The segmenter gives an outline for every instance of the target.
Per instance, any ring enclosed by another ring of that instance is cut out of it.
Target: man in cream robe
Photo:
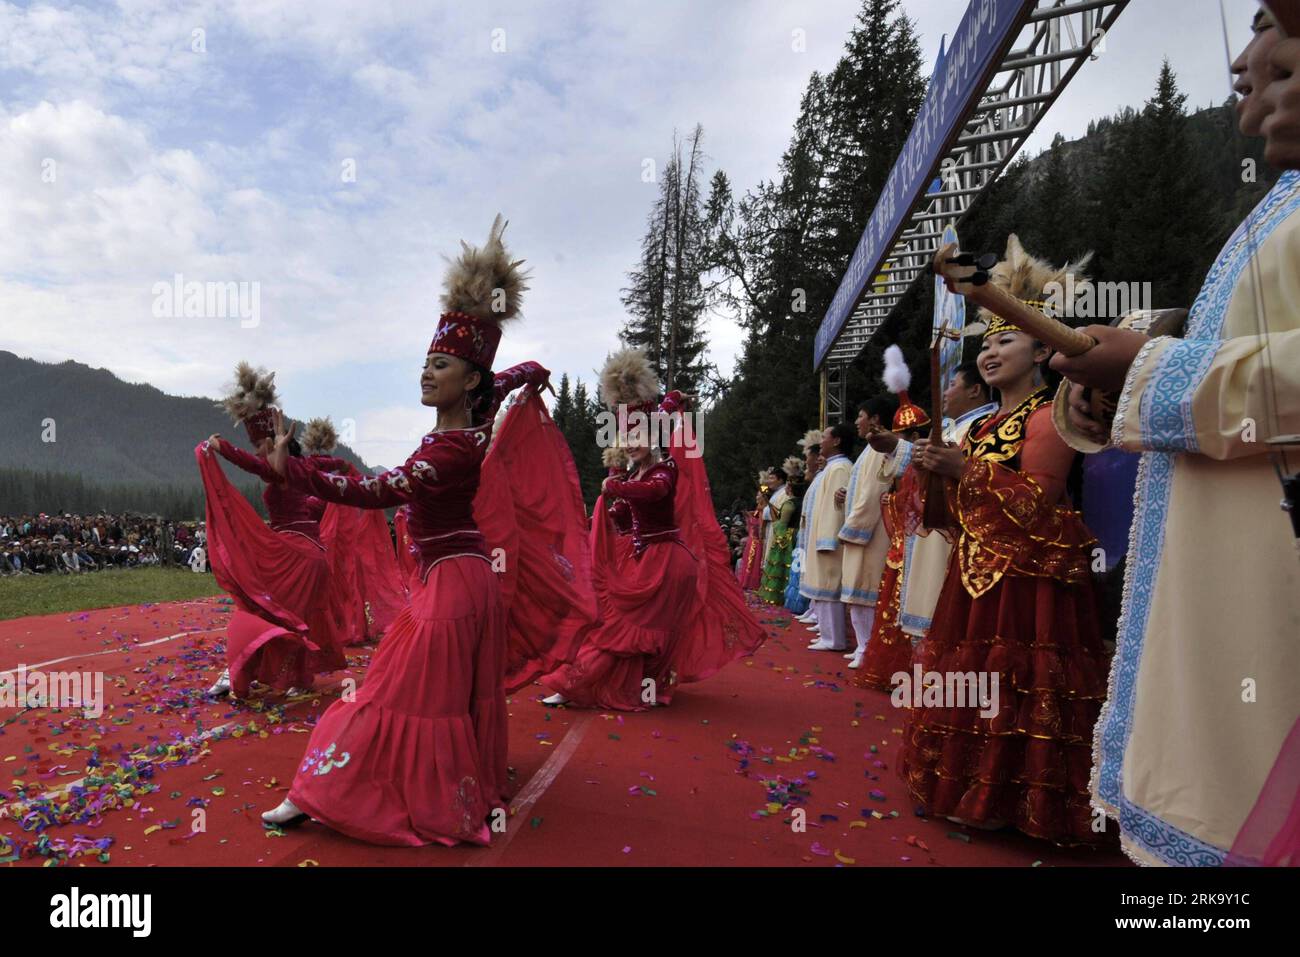
[[[900,622],[901,629],[916,640],[925,637],[931,625],[934,611],[945,580],[952,546],[941,534],[928,533],[910,536],[905,546]],[[998,405],[988,401],[989,389],[982,381],[975,361],[970,361],[959,366],[943,396],[943,410],[946,416],[943,433],[945,443],[960,447],[972,423],[982,416],[997,411]]]
[[[843,450],[851,448],[854,434],[853,427],[844,422],[824,429],[821,448],[826,464],[815,480],[809,497],[814,497],[805,542],[805,556],[800,588],[801,594],[809,598],[816,612],[820,632],[819,639],[808,647],[814,650],[844,650],[846,646],[844,612],[841,602],[842,549],[838,534],[844,516],[843,497],[836,494],[847,486],[852,464]]]
[[[1300,572],[1290,523],[1278,507],[1280,486],[1264,440],[1272,435],[1300,433],[1300,173],[1287,172],[1230,240],[1215,261],[1189,315],[1185,339],[1162,337],[1143,343],[1124,376],[1122,361],[1137,344],[1127,330],[1087,327],[1102,345],[1078,358],[1053,358],[1052,366],[1079,383],[1108,388],[1115,380],[1104,353],[1118,354],[1123,382],[1110,439],[1119,448],[1141,452],[1123,602],[1108,699],[1094,734],[1093,803],[1119,822],[1124,849],[1138,862],[1174,865],[1221,865],[1254,804],[1288,734],[1300,714]],[[1077,412],[1072,420],[1068,408],[1082,397],[1066,382],[1055,407],[1058,430],[1076,448],[1095,451]],[[1268,319],[1269,341],[1258,335],[1261,315]],[[1293,472],[1300,454],[1293,448],[1287,458]]]
[[[871,632],[889,545],[889,537],[884,525],[881,501],[910,458],[911,444],[899,441],[904,450],[896,448],[889,453],[868,447],[853,466],[846,492],[844,521],[838,532],[843,548],[842,582],[839,600],[848,605],[856,642],[849,668],[860,667]],[[894,413],[895,403],[885,396],[876,396],[860,405],[855,425],[861,438],[865,438],[882,429],[888,429]]]

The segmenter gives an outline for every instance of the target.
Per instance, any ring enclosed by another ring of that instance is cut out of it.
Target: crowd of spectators
[[[37,574],[75,574],[104,569],[164,565],[190,565],[197,551],[206,544],[203,522],[174,522],[156,517],[131,513],[118,515],[104,514],[91,515],[51,514],[42,513],[38,515],[0,515],[0,575]]]

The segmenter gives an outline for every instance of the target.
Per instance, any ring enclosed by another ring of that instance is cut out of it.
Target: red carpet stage
[[[805,651],[809,634],[783,611],[758,610],[772,637],[757,656],[679,693],[670,708],[625,715],[543,708],[541,687],[532,686],[511,700],[510,750],[515,794],[508,830],[489,848],[381,848],[354,842],[313,823],[284,832],[263,827],[258,814],[282,800],[312,723],[349,679],[362,681],[370,648],[350,649],[350,672],[319,680],[315,692],[286,701],[275,694],[236,705],[206,702],[201,694],[222,669],[223,628],[230,606],[219,598],[174,604],[134,606],[0,622],[0,671],[103,671],[103,713],[89,718],[77,710],[0,708],[0,860],[9,866],[232,865],[304,866],[691,865],[800,866],[1124,865],[1119,851],[1064,850],[1008,832],[987,833],[917,816],[893,770],[904,718],[884,694],[853,689],[840,655]],[[789,823],[794,809],[803,808],[807,829],[797,833]]]

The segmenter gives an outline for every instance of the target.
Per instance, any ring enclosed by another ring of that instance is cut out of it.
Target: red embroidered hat
[[[893,431],[905,431],[909,429],[921,428],[930,424],[930,417],[926,411],[912,402],[907,393],[911,378],[910,370],[906,364],[900,347],[891,344],[885,351],[884,381],[888,389],[898,397],[899,406],[893,418],[892,427]]]
[[[454,355],[490,371],[501,337],[501,327],[491,320],[482,320],[463,312],[447,312],[440,317],[436,331],[428,351]]]
[[[444,292],[440,300],[444,309],[428,351],[457,356],[490,372],[501,338],[501,323],[516,317],[521,306],[522,294],[527,288],[527,274],[519,269],[524,260],[511,260],[502,240],[506,223],[499,214],[494,220],[486,243],[481,247],[473,247],[463,241],[461,254],[450,265],[444,280]]]
[[[274,408],[266,408],[255,413],[244,419],[242,423],[248,435],[251,442],[255,445],[264,438],[274,438]]]

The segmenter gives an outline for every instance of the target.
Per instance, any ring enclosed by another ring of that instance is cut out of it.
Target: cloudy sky
[[[461,237],[480,240],[497,210],[511,219],[507,238],[536,274],[524,321],[511,328],[497,360],[501,366],[527,358],[590,381],[623,322],[618,293],[635,258],[655,186],[641,181],[644,158],[664,159],[674,132],[703,123],[710,168],[723,168],[738,191],[774,174],[808,76],[835,64],[861,0],[662,0],[658,2],[415,2],[408,0],[236,0],[190,3],[121,1],[0,6],[0,348],[46,361],[75,359],[179,395],[216,395],[240,358],[273,367],[289,414],[355,420],[356,448],[372,465],[400,462],[432,419],[418,404],[418,372],[435,323],[443,260]],[[1092,118],[1148,98],[1162,57],[1169,57],[1192,106],[1221,102],[1228,92],[1218,0],[1132,0],[1098,61],[1086,65],[1030,142],[1037,151],[1058,131],[1078,137]],[[185,281],[257,283],[257,318],[168,315],[157,288],[179,274]],[[904,0],[930,62],[965,10],[967,0]],[[713,361],[729,370],[740,339],[735,325],[719,320],[709,329]],[[1253,0],[1225,0],[1234,50],[1245,42]],[[805,31],[806,51],[792,49],[795,30]]]

